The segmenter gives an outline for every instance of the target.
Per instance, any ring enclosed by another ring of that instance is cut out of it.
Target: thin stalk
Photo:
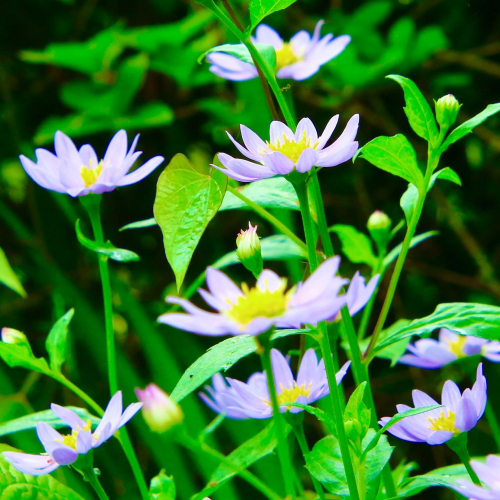
[[[467,435],[468,434],[464,433],[459,435],[455,438],[453,438],[447,442],[448,447],[455,452],[465,467],[473,483],[481,487],[481,482],[479,478],[473,469],[470,464],[470,458],[467,447]]]
[[[316,240],[313,226],[313,222],[310,213],[307,191],[307,186],[305,182],[301,181],[302,182],[293,183],[299,201],[305,236],[306,242],[306,248],[308,252],[310,268],[311,273],[318,267],[318,260],[316,250]]]
[[[495,441],[498,451],[500,451],[500,427],[495,413],[489,400],[486,405],[485,414],[488,423],[492,432],[493,437]]]
[[[89,468],[82,471],[86,480],[88,481],[94,490],[100,500],[109,500],[109,498],[104,490],[101,485],[93,469]]]
[[[236,189],[228,185],[227,190],[228,191],[240,199],[262,217],[277,228],[281,233],[287,236],[303,249],[307,250],[306,244],[291,231],[280,221],[270,213],[249,199]]]
[[[284,428],[284,420],[279,407],[273,373],[270,348],[270,343],[268,340],[265,345],[259,349],[263,369],[266,375],[271,403],[273,411],[273,418],[278,444],[278,453],[282,471],[285,487],[286,495],[291,499],[295,499],[295,489],[293,483],[293,470],[287,441]]]
[[[332,257],[334,254],[333,246],[328,228],[325,211],[318,175],[314,167],[311,171],[311,186],[312,188],[311,193],[316,206],[316,210],[318,221],[318,231],[320,235],[324,253],[327,258]]]
[[[51,377],[66,387],[81,399],[101,417],[104,415],[104,410],[88,395],[82,390],[73,383],[67,379],[64,375],[51,372]]]

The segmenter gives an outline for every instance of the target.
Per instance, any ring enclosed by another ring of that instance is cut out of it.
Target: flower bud
[[[442,97],[435,102],[436,119],[441,128],[442,127],[449,128],[455,121],[457,117],[459,110],[461,106],[457,100],[451,93],[447,95]]]
[[[139,400],[143,403],[142,412],[145,421],[152,431],[159,433],[163,433],[182,422],[184,417],[182,410],[179,405],[172,400],[166,393],[155,384],[149,384],[144,390],[134,389]]]
[[[392,221],[384,212],[376,210],[368,219],[367,227],[369,231],[372,238],[378,246],[384,246],[388,242]]]
[[[261,272],[263,268],[263,263],[260,240],[257,234],[257,226],[253,227],[249,221],[249,230],[241,230],[236,239],[237,248],[236,253],[238,258],[243,265],[257,277]]]
[[[1,338],[4,343],[8,344],[29,345],[29,343],[25,334],[17,330],[8,327],[4,327],[1,331]]]

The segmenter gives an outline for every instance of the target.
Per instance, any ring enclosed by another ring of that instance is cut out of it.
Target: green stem
[[[293,483],[293,471],[288,444],[285,433],[283,416],[280,412],[273,373],[271,358],[271,348],[270,339],[266,339],[265,346],[258,346],[258,352],[261,358],[263,369],[266,374],[273,414],[273,418],[278,444],[278,453],[280,462],[287,496],[291,499],[295,499],[295,491]],[[261,341],[265,338],[261,336]]]
[[[48,375],[66,387],[81,399],[101,417],[104,415],[104,410],[89,396],[82,390],[73,383],[67,379],[64,375],[52,372]]]
[[[473,483],[477,485],[481,486],[481,482],[477,475],[473,469],[470,464],[470,458],[467,447],[467,433],[462,433],[447,442],[448,447],[455,452],[465,467],[470,476]]]
[[[333,246],[328,228],[322,194],[317,171],[313,168],[311,171],[312,189],[311,191],[313,199],[315,203],[316,212],[318,220],[318,230],[325,255],[328,258],[334,256],[334,251]]]
[[[313,226],[313,222],[311,217],[307,192],[307,184],[301,179],[299,182],[293,183],[299,202],[303,224],[308,254],[311,274],[318,266],[318,260],[316,250],[316,239]]]
[[[100,500],[109,500],[109,498],[99,482],[98,478],[93,469],[89,468],[82,471],[86,480],[88,481],[96,493]]]
[[[498,451],[500,451],[500,427],[495,413],[490,402],[491,401],[487,401],[485,412],[485,416],[492,432]]]
[[[291,231],[280,221],[270,213],[255,203],[245,196],[238,190],[228,185],[227,190],[232,194],[240,199],[262,217],[277,228],[281,233],[287,236],[303,249],[307,250],[306,244]]]

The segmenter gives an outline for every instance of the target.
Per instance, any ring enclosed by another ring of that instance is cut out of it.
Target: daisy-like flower
[[[218,157],[225,169],[214,166],[233,179],[243,182],[250,182],[279,175],[286,175],[295,170],[301,173],[309,171],[313,166],[322,167],[332,167],[352,159],[358,148],[358,143],[355,139],[359,123],[359,115],[354,115],[349,121],[340,137],[329,146],[325,147],[338,123],[339,115],[335,115],[328,123],[322,135],[318,137],[315,126],[309,118],[304,118],[298,123],[295,134],[287,125],[279,121],[273,121],[270,126],[270,140],[265,142],[255,133],[246,126],[241,125],[241,131],[244,147],[240,144],[228,133],[229,138],[240,152],[252,161],[237,159],[225,153],[219,153]]]
[[[470,431],[477,423],[484,413],[487,400],[487,382],[482,370],[482,363],[477,368],[476,381],[471,389],[466,389],[461,395],[460,388],[451,380],[446,381],[442,390],[442,408],[437,409],[416,415],[407,417],[398,422],[388,429],[388,432],[401,439],[414,442],[425,442],[431,445],[440,445],[462,433]],[[415,408],[436,405],[440,404],[423,392],[415,389],[412,394]],[[412,409],[408,406],[401,404],[396,406],[399,414]],[[378,422],[381,426],[385,425],[391,417],[384,417]]]
[[[109,144],[103,159],[100,162],[91,144],[85,144],[78,150],[72,140],[62,132],[57,131],[54,138],[55,155],[49,151],[41,148],[35,150],[37,164],[21,154],[20,160],[27,174],[38,184],[44,188],[61,193],[66,193],[73,197],[86,195],[90,193],[98,194],[111,191],[120,186],[125,186],[138,182],[148,175],[163,162],[164,158],[160,156],[156,156],[129,174],[129,170],[143,152],[135,151],[139,135],[136,136],[129,150],[127,152],[127,135],[125,130],[119,130]]]
[[[372,296],[378,284],[380,277],[379,273],[376,275],[365,285],[365,278],[357,271],[353,277],[346,293],[346,300],[350,315],[353,316],[364,308]]]
[[[457,480],[458,485],[448,485],[467,498],[474,500],[500,500],[500,482],[498,476],[498,472],[500,469],[500,457],[495,455],[488,455],[486,459],[486,463],[482,463],[478,461],[472,460],[470,464],[472,468],[484,485],[484,487],[476,485],[469,481],[462,479]]]
[[[241,289],[220,271],[212,268],[207,268],[206,279],[210,293],[202,289],[198,290],[203,298],[217,313],[207,312],[197,307],[188,301],[177,297],[167,297],[168,302],[181,305],[188,314],[176,313],[168,313],[159,317],[158,321],[180,329],[203,335],[217,336],[246,334],[255,335],[268,331],[273,326],[281,328],[298,328],[305,324],[316,324],[337,314],[346,302],[345,296],[337,296],[344,284],[349,281],[336,276],[340,261],[340,257],[334,257],[324,262],[306,281],[287,291],[287,281],[270,270],[263,270],[258,279],[255,288],[250,288],[244,283]]]
[[[213,387],[204,386],[208,394],[200,393],[201,399],[212,409],[218,413],[225,414],[228,418],[239,419],[245,419],[249,418],[264,419],[272,416],[272,406],[265,372],[257,372],[252,375],[246,383],[217,374],[212,379]],[[303,411],[300,407],[285,406],[284,403],[310,404],[329,394],[329,388],[323,359],[318,363],[314,349],[310,349],[305,353],[299,368],[296,380],[287,360],[277,349],[271,349],[271,358],[278,403],[282,413],[289,411],[294,414]],[[341,382],[350,366],[350,362],[346,362],[336,375],[337,385]]]
[[[272,28],[264,24],[259,25],[256,30],[255,37],[251,37],[253,43],[272,45],[276,52],[276,77],[284,79],[291,79],[299,81],[307,79],[319,71],[320,67],[342,53],[351,40],[351,36],[345,35],[334,38],[333,34],[328,34],[321,38],[320,32],[324,21],[320,20],[317,24],[312,36],[307,31],[302,30],[295,34],[289,42],[284,42],[280,35]],[[228,80],[239,81],[249,80],[258,77],[258,71],[253,64],[242,61],[235,57],[228,54],[213,52],[206,57],[211,64],[210,71],[215,74]]]
[[[113,436],[116,431],[130,420],[142,407],[142,403],[132,403],[122,414],[122,394],[120,390],[113,396],[108,405],[101,421],[93,433],[90,420],[85,423],[74,411],[52,403],[51,411],[71,428],[71,434],[63,435],[44,422],[37,422],[37,435],[45,449],[46,454],[34,455],[15,452],[3,452],[3,456],[20,472],[34,476],[49,474],[61,466],[74,464],[80,454],[85,454],[97,447]]]
[[[441,329],[439,333],[439,340],[429,339],[421,339],[416,341],[414,345],[410,344],[407,348],[411,354],[406,354],[401,357],[399,361],[401,363],[427,369],[433,369],[440,368],[461,358],[474,355],[481,355],[493,362],[500,362],[500,342],[496,341],[490,341],[477,337],[461,335],[455,333],[447,329]]]

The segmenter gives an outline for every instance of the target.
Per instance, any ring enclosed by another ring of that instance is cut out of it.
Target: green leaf
[[[360,232],[352,226],[348,225],[337,224],[329,228],[328,230],[337,234],[341,242],[343,252],[351,262],[358,264],[363,263],[373,267],[377,264],[377,258],[373,252],[371,240],[365,234]]]
[[[217,212],[222,202],[227,186],[227,176],[213,167],[206,173],[199,170],[182,154],[177,154],[161,174],[158,182],[154,208],[155,219],[162,230],[166,256],[174,272],[178,289],[180,289],[193,254],[208,224]]]
[[[388,75],[387,78],[394,80],[401,86],[404,92],[406,106],[404,110],[408,118],[410,125],[417,135],[428,141],[435,139],[438,135],[438,131],[433,112],[426,100],[414,82],[407,78],[397,75]]]
[[[390,360],[392,368],[397,363],[400,358],[406,351],[407,346],[410,341],[409,337],[398,342],[396,342],[384,348],[377,352],[376,357]],[[410,322],[410,320],[404,319],[398,319],[393,325],[381,331],[380,338],[382,340],[389,337],[396,331],[407,326]],[[368,343],[367,341],[366,347],[368,347]]]
[[[26,297],[27,295],[20,281],[12,269],[3,250],[0,247],[0,282],[23,297]]]
[[[293,4],[297,0],[251,0],[249,7],[251,24],[248,31],[252,31],[264,18],[277,11],[284,9]]]
[[[124,226],[119,229],[120,232],[125,230],[134,229],[138,229],[155,226],[158,224],[154,218],[144,220],[131,223],[130,223]]]
[[[152,479],[149,492],[151,500],[176,500],[176,489],[174,480],[173,476],[167,476],[163,469],[157,476]]]
[[[138,261],[139,257],[137,254],[131,251],[114,247],[112,243],[109,241],[102,245],[84,236],[80,226],[80,221],[77,219],[75,226],[78,241],[86,248],[92,251],[105,256],[113,260],[121,262]]]
[[[241,445],[227,457],[235,466],[236,470],[225,463],[220,464],[211,477],[206,487],[199,493],[193,497],[193,500],[200,500],[212,494],[235,476],[237,472],[245,470],[260,459],[272,453],[277,445],[276,433],[274,427],[274,422],[270,422],[264,429]],[[288,435],[292,429],[287,423],[285,429],[285,434]]]
[[[250,183],[239,189],[243,195],[263,208],[278,208],[296,210],[300,210],[298,199],[292,184],[283,177],[273,177],[275,178],[264,179]],[[250,207],[237,197],[228,191],[225,196],[219,211],[239,209],[249,209]]]
[[[371,420],[371,411],[367,407],[363,401],[365,391],[367,382],[364,382],[358,386],[349,399],[349,400],[344,411],[344,416],[343,416],[346,427],[348,438],[356,444],[360,445],[369,429]]]
[[[9,446],[0,444],[0,500],[85,500],[81,496],[66,486],[54,479],[51,475],[33,476],[25,474],[19,472],[3,457],[2,453],[7,451],[14,452],[20,451]]]
[[[500,340],[500,307],[483,304],[469,303],[447,303],[438,305],[435,311],[429,316],[419,319],[414,320],[408,325],[398,330],[377,345],[376,351],[388,345],[414,335],[420,335],[428,333],[441,328],[446,328],[463,335],[469,335],[490,340]]]
[[[410,248],[414,247],[420,243],[431,237],[439,235],[439,231],[430,231],[413,237],[410,243]],[[385,258],[383,263],[384,267],[388,266],[395,260],[396,260],[400,253],[402,248],[402,244],[399,244],[389,252]]]
[[[254,64],[252,57],[246,46],[241,43],[239,44],[225,44],[211,48],[199,57],[198,62],[201,62],[210,53],[224,53],[232,56],[242,61],[250,64]],[[273,46],[268,44],[256,43],[255,47],[269,67],[274,70],[276,67],[276,52]]]
[[[429,190],[432,188],[436,180],[439,179],[446,180],[456,184],[462,186],[461,180],[457,173],[449,167],[445,167],[432,175],[430,183]]]
[[[18,340],[17,343],[7,343],[0,340],[0,356],[9,367],[20,367],[42,373],[49,373],[50,371],[48,364],[44,358],[36,358],[33,353],[27,337],[22,334],[23,340]]]
[[[472,118],[468,120],[456,128],[450,133],[442,145],[440,149],[440,154],[447,150],[449,146],[457,141],[469,133],[477,126],[484,122],[486,119],[500,111],[500,103],[497,103],[486,106],[488,107],[480,113]]]
[[[0,437],[13,434],[18,432],[35,429],[38,422],[44,422],[57,429],[67,427],[68,425],[57,417],[51,410],[45,410],[43,411],[20,417],[0,425]],[[93,428],[97,427],[101,420],[101,419],[92,415],[85,409],[70,406],[69,409],[73,411],[85,421],[90,420],[91,424]]]
[[[291,403],[283,403],[282,406],[287,406],[299,408],[314,416],[321,422],[325,424],[329,429],[333,435],[337,435],[336,430],[335,423],[329,415],[325,412],[319,408],[314,407],[309,405],[300,403],[293,402]]]
[[[46,348],[49,355],[50,367],[54,372],[60,372],[61,367],[65,360],[67,353],[67,343],[68,327],[74,315],[74,309],[71,309],[62,317],[56,322],[50,331],[46,341]]]
[[[418,201],[419,193],[418,189],[414,184],[410,183],[407,189],[403,194],[400,201],[400,204],[405,214],[406,219],[408,225],[409,225],[413,216],[414,211]]]
[[[362,147],[358,154],[378,168],[400,177],[415,185],[419,188],[423,186],[423,176],[418,166],[415,152],[412,146],[405,136],[400,134],[391,137],[381,136],[374,139]]]
[[[256,351],[255,337],[247,335],[240,335],[227,339],[212,347],[189,367],[182,376],[170,396],[175,402],[179,402],[195,390],[202,384],[211,377],[222,370],[226,371],[239,360],[248,355]],[[280,330],[273,335],[271,339],[274,339],[296,334],[307,333],[307,330]]]

